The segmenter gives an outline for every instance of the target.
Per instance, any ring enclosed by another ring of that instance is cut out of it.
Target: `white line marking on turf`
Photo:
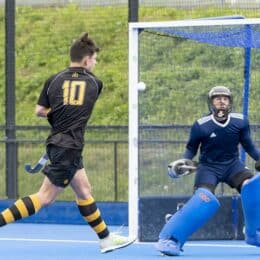
[[[22,238],[6,238],[2,237],[4,238],[0,238],[0,241],[18,241],[35,242],[47,242],[64,243],[98,243],[98,241],[81,240],[68,240],[52,239],[38,239]]]
[[[236,247],[243,248],[249,248],[254,247],[249,245],[233,244],[209,244],[205,243],[197,244],[192,244],[188,243],[184,246],[197,247],[219,247],[234,248],[238,248]]]
[[[34,242],[44,242],[63,243],[81,243],[85,244],[90,243],[99,243],[99,241],[89,240],[71,240],[65,239],[67,240],[57,239],[51,239],[23,238],[16,238],[2,237],[1,239],[0,237],[0,241],[15,241]],[[188,243],[184,245],[190,247],[212,247],[239,248],[249,248],[254,247],[249,245],[234,244],[230,244],[212,243]],[[133,243],[136,244],[151,245],[155,243],[153,242],[139,242],[137,241]]]

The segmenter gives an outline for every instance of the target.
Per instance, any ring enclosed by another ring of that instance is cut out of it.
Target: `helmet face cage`
[[[222,86],[215,86],[217,87],[213,87],[209,92],[208,97],[208,106],[209,110],[217,119],[220,112],[225,114],[226,115],[222,116],[224,120],[225,120],[228,114],[232,111],[232,107],[233,99],[231,91],[226,87]],[[228,107],[225,111],[216,109],[216,108],[213,104],[213,98],[217,96],[224,96],[229,97],[230,103]]]

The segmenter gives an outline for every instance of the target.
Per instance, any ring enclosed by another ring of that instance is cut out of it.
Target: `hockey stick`
[[[25,170],[27,173],[34,174],[39,172],[43,167],[49,159],[47,154],[44,154],[39,160],[37,164],[36,165],[32,167],[31,164],[25,164]]]

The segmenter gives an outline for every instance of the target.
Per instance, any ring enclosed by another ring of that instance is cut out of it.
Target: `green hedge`
[[[101,48],[95,74],[103,80],[105,87],[100,99],[95,108],[90,124],[95,125],[128,125],[128,25],[127,21],[128,11],[126,7],[97,7],[82,9],[74,4],[63,7],[38,8],[26,7],[17,7],[16,12],[16,121],[17,125],[46,125],[47,121],[34,117],[34,109],[38,96],[47,77],[69,65],[68,52],[71,41],[87,30]],[[240,72],[243,55],[243,51],[233,52],[231,56],[225,54],[225,47],[217,50],[207,49],[200,44],[195,45],[186,52],[165,52],[161,55],[157,52],[163,47],[171,49],[174,44],[181,48],[186,48],[187,41],[173,39],[169,41],[158,41],[159,49],[155,45],[146,49],[148,58],[140,59],[143,73],[141,77],[147,84],[151,83],[155,88],[146,89],[141,99],[144,112],[141,119],[143,123],[158,123],[158,120],[186,124],[190,124],[201,112],[196,106],[206,109],[205,98],[205,90],[201,86],[213,86],[219,81],[232,86],[240,86],[234,91],[237,96],[242,96],[242,89],[243,79]],[[166,8],[159,12],[157,8],[147,8],[140,8],[140,21],[178,20],[183,19],[236,14],[237,10],[208,8],[209,9],[178,10],[171,8]],[[98,149],[93,153],[85,149],[86,157],[92,162],[87,167],[93,188],[94,196],[99,200],[113,200],[110,187],[113,187],[113,176],[107,175],[102,164],[94,162],[99,158],[105,160],[112,151],[105,151]],[[38,175],[33,177],[24,174],[23,165],[24,161],[34,162],[42,152],[43,146],[30,146],[26,145],[20,149],[19,166],[19,195],[25,195],[38,189],[41,182],[42,176]],[[144,168],[142,188],[143,194],[148,195],[152,192],[160,192],[169,181],[166,177],[163,167],[169,161],[164,158],[165,162],[160,169],[155,167],[153,172]],[[0,8],[0,62],[1,66],[0,75],[0,125],[5,123],[5,85],[4,10]],[[119,176],[119,200],[127,200],[127,150],[123,145],[121,154]],[[258,123],[257,107],[260,94],[257,88],[252,88],[252,94],[253,98],[249,105]],[[256,51],[252,63],[252,78],[258,83],[259,55]],[[154,157],[148,149],[144,164],[150,165],[154,161]],[[248,17],[259,16],[260,11],[249,12],[245,10],[240,14]],[[176,189],[175,185],[164,191],[167,194],[172,194]],[[64,195],[63,199],[73,199],[74,195],[70,192]],[[214,76],[209,77],[207,71],[212,67],[215,71]],[[177,70],[173,70],[165,66],[172,62]],[[179,97],[167,90],[180,90]],[[190,182],[182,192],[190,192]],[[149,37],[145,33],[143,41],[149,43]],[[171,156],[172,148],[165,150],[167,155]],[[237,106],[241,108],[241,100],[236,99]],[[0,162],[3,172],[5,168],[4,160]],[[4,173],[0,181],[4,184]],[[156,86],[165,86],[158,90]],[[112,173],[112,166],[107,162],[110,167]],[[2,190],[0,195],[5,196]],[[30,133],[26,138],[31,138]],[[1,149],[4,155],[4,147]]]
[[[128,24],[127,20],[128,12],[126,7],[107,6],[82,9],[76,5],[69,5],[62,7],[38,8],[18,6],[16,10],[16,123],[25,125],[46,124],[46,121],[38,119],[34,116],[34,108],[45,78],[69,65],[68,52],[71,41],[87,30],[100,46],[102,50],[98,59],[98,64],[95,71],[96,75],[104,81],[105,88],[91,120],[91,124],[98,125],[128,124]],[[171,20],[236,14],[237,10],[209,8],[207,9],[177,10],[173,8],[165,8],[158,12],[158,8],[145,7],[140,9],[140,21],[150,21]],[[198,65],[198,52],[201,59],[213,54],[202,52],[201,48],[196,48],[185,55],[177,57],[181,67],[190,67],[190,70],[181,75],[169,75],[167,71],[161,71],[153,76],[158,78],[166,76],[158,73],[166,73],[168,77],[176,77],[178,84],[182,86],[204,76]],[[0,8],[0,41],[2,45],[0,49],[0,62],[2,66],[0,81],[1,86],[5,86],[4,65],[4,10]],[[4,87],[1,87],[0,92],[2,106],[0,108],[0,124],[4,124]],[[243,15],[247,17],[257,16],[257,11],[251,12],[243,9]],[[229,67],[237,62],[231,56],[229,60],[224,61]],[[158,66],[161,66],[169,61],[166,55]],[[159,116],[162,111],[158,111],[155,116]]]

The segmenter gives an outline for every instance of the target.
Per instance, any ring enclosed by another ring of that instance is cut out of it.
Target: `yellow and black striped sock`
[[[104,221],[101,216],[100,212],[96,205],[95,201],[92,196],[85,200],[77,200],[77,204],[80,212],[81,214],[84,218],[94,230],[97,234],[100,239],[107,237],[109,233],[108,229]]]
[[[40,210],[41,206],[38,196],[35,194],[33,194],[18,200],[10,207],[6,209],[0,213],[0,226],[3,226],[9,223],[13,222],[22,218],[24,218],[34,214]]]

